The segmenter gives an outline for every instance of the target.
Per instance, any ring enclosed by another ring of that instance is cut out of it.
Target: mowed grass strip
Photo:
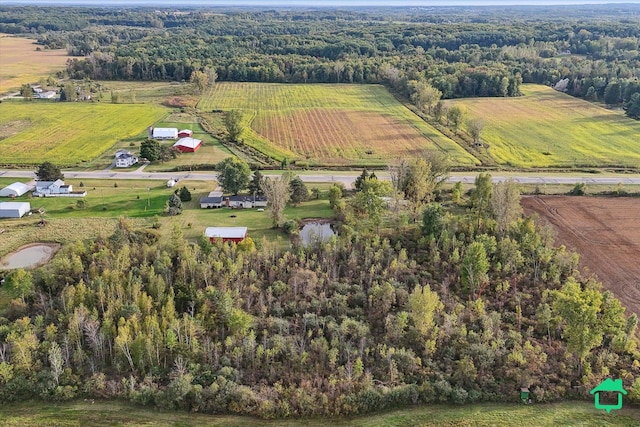
[[[485,120],[485,127],[481,136],[482,141],[490,145],[489,152],[498,163],[517,167],[616,166],[640,167],[640,122],[627,118],[622,111],[613,111],[540,85],[523,85],[521,90],[525,96],[516,98],[480,98],[448,101],[449,105],[461,105],[468,109],[468,117]]]
[[[65,69],[67,59],[71,58],[64,49],[46,50],[40,45],[41,51],[37,51],[38,46],[34,44],[35,40],[26,38],[14,37],[4,34],[0,34],[0,93],[11,90],[18,90],[22,84],[37,82],[40,78],[49,76],[57,71]]]
[[[114,401],[85,401],[56,403],[30,402],[10,403],[0,406],[0,418],[6,427],[54,426],[93,426],[97,427],[117,425],[136,426],[233,426],[252,427],[275,426],[290,427],[303,425],[311,427],[338,426],[388,427],[395,426],[545,426],[637,426],[640,419],[639,410],[626,406],[621,410],[608,413],[594,409],[593,402],[565,402],[557,404],[541,404],[527,405],[508,403],[503,404],[443,405],[429,405],[355,417],[308,418],[302,419],[266,420],[250,417],[164,411],[156,408],[144,408]]]
[[[198,106],[201,111],[244,109],[246,124],[252,128],[241,136],[248,144],[278,159],[287,156],[317,164],[382,164],[401,156],[412,156],[426,149],[439,150],[449,155],[455,165],[472,165],[480,163],[452,140],[444,136],[396,100],[382,85],[325,84],[272,84],[250,83],[216,83],[203,97]]]
[[[20,131],[0,141],[0,164],[33,165],[47,160],[63,166],[71,166],[92,160],[114,145],[119,140],[139,135],[144,136],[147,128],[168,113],[166,108],[154,105],[119,105],[95,103],[40,103],[36,101],[28,102],[4,102],[0,104],[0,129],[11,126],[14,122],[23,123],[28,120],[29,125],[23,125]]]

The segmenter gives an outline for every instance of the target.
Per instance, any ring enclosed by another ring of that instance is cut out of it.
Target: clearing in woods
[[[534,196],[522,198],[522,205],[527,214],[536,213],[551,223],[557,231],[557,241],[580,254],[580,265],[595,273],[606,289],[611,290],[615,295],[630,311],[640,315],[640,239],[640,223],[638,215],[640,208],[640,198],[585,197],[567,196]]]
[[[621,166],[640,167],[640,122],[626,117],[623,112],[610,110],[541,85],[524,85],[520,88],[524,96],[515,98],[473,98],[446,102],[450,105],[461,105],[466,109],[468,118],[484,120],[485,127],[481,135],[482,142],[489,144],[489,154],[500,164],[521,167]]]
[[[41,51],[37,51],[38,46],[34,44],[35,40],[31,39],[15,37],[11,37],[5,34],[0,34],[0,52],[1,58],[0,65],[0,93],[6,92],[12,89],[18,90],[22,84],[37,82],[40,78],[44,77],[66,68],[66,62],[69,57],[64,49],[46,50],[40,45]]]
[[[89,161],[97,157],[120,140],[137,136],[146,137],[146,128],[167,114],[167,109],[158,105],[137,104],[133,105],[93,103],[48,103],[13,101],[0,103],[0,165],[35,165],[47,160],[66,167]]]
[[[203,97],[198,106],[201,111],[239,109],[243,111],[246,129],[240,137],[248,144],[268,155],[279,160],[285,157],[315,165],[382,165],[400,156],[414,156],[427,149],[439,150],[449,155],[453,164],[471,166],[480,162],[453,141],[440,133],[396,100],[382,85],[321,84],[216,83]]]

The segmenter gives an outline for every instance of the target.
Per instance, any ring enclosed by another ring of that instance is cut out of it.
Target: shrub
[[[576,183],[571,191],[569,191],[568,195],[580,196],[585,195],[586,188],[586,184],[584,183]]]

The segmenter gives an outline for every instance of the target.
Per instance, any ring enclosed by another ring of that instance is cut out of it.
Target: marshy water
[[[18,250],[7,255],[0,260],[0,269],[7,269],[30,268],[36,267],[45,264],[53,257],[60,247],[59,245],[53,244],[31,244],[20,248]]]
[[[331,237],[336,235],[332,228],[330,223],[309,222],[304,225],[299,234],[300,239],[304,245],[308,245],[314,242],[322,241],[323,242],[328,241]]]

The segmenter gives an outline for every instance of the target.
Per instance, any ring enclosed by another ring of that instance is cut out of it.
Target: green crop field
[[[167,114],[167,108],[154,105],[120,105],[97,103],[42,103],[33,102],[4,102],[0,104],[0,165],[35,165],[47,160],[63,166],[77,165],[96,158],[120,140],[146,134],[146,128]]]
[[[33,402],[7,403],[0,406],[0,418],[3,426],[11,427],[50,426],[154,426],[239,426],[248,427],[267,426],[271,427],[316,426],[365,426],[369,427],[414,426],[553,426],[637,426],[640,421],[640,410],[627,407],[609,414],[594,409],[592,402],[566,402],[558,404],[520,405],[511,403],[501,404],[479,404],[455,406],[447,405],[427,405],[375,414],[355,417],[272,420],[265,420],[248,417],[164,411],[157,409],[139,407],[113,401],[86,401],[82,402],[53,403]]]
[[[448,101],[449,105],[456,104],[466,107],[468,117],[484,120],[485,126],[480,139],[490,145],[489,152],[498,163],[520,167],[615,166],[640,167],[640,122],[627,118],[622,111],[613,111],[540,85],[522,85],[523,98],[480,98]]]
[[[448,154],[453,164],[470,166],[479,162],[453,141],[440,133],[396,100],[384,87],[376,85],[324,84],[271,84],[249,83],[216,83],[203,97],[197,107],[204,113],[214,110],[224,110],[239,109],[243,111],[246,128],[240,138],[248,144],[277,159],[286,158],[317,165],[381,165],[401,156],[414,156],[425,149],[439,150]]]

